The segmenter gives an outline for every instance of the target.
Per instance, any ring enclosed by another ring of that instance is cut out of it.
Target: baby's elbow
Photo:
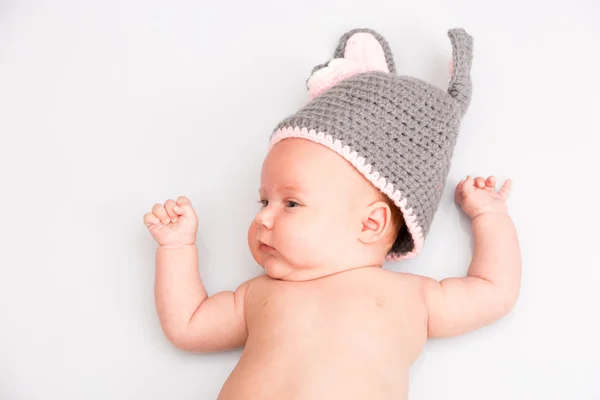
[[[179,350],[187,352],[201,353],[209,351],[208,347],[201,343],[196,340],[192,340],[192,338],[187,335],[180,335],[176,336],[172,336],[168,338],[171,344]]]
[[[172,345],[178,349],[184,351],[191,351],[191,344],[189,340],[185,335],[181,334],[170,334],[172,335],[167,335],[167,338]]]
[[[171,344],[179,350],[187,352],[200,353],[209,353],[220,349],[215,341],[210,339],[198,332],[194,333],[187,330],[182,330],[178,331],[172,331],[165,335]]]
[[[165,336],[170,343],[175,347],[180,350],[185,351],[194,351],[194,346],[192,340],[190,340],[190,336],[185,329],[178,329],[171,328],[167,329],[163,329]]]
[[[510,288],[502,289],[498,291],[497,300],[497,304],[499,316],[501,318],[505,316],[511,312],[515,305],[518,299],[520,292],[520,288],[519,287],[515,288]]]

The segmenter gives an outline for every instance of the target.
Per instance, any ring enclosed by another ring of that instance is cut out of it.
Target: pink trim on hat
[[[391,198],[396,206],[399,207],[404,217],[405,222],[414,242],[414,247],[412,251],[403,255],[389,254],[386,258],[391,261],[396,261],[410,259],[414,258],[422,249],[424,240],[422,228],[418,223],[412,208],[407,208],[407,198],[402,195],[399,190],[394,190],[394,185],[377,171],[373,171],[370,164],[365,164],[365,159],[359,155],[348,146],[344,146],[340,140],[333,140],[331,135],[313,130],[308,131],[306,128],[294,127],[288,127],[277,130],[270,141],[269,149],[282,140],[289,138],[303,138],[324,145],[337,153],[346,159],[376,187]]]

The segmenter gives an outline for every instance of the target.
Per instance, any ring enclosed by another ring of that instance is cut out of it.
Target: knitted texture
[[[454,72],[447,92],[419,79],[396,75],[394,62],[388,45],[381,35],[369,29],[357,29],[343,35],[334,56],[338,59],[349,53],[346,48],[356,34],[370,34],[377,40],[383,51],[368,53],[386,59],[346,71],[362,71],[370,65],[386,65],[390,72],[374,71],[345,73],[342,80],[331,79],[332,86],[321,92],[304,107],[278,124],[271,138],[271,147],[284,138],[301,137],[326,145],[345,158],[394,202],[401,211],[406,222],[387,256],[389,260],[409,259],[418,254],[429,231],[445,186],[461,121],[471,101],[470,69],[472,58],[472,38],[462,29],[453,29],[448,32],[452,45]],[[328,66],[332,62],[315,67],[313,74]]]

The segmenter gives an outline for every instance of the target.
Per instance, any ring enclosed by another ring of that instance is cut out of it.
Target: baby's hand
[[[455,200],[461,207],[464,212],[472,219],[486,212],[501,213],[507,213],[506,200],[510,192],[512,182],[509,178],[497,194],[495,189],[496,183],[496,177],[490,176],[485,180],[481,177],[473,178],[469,175],[466,179],[460,181],[456,188],[455,195]]]
[[[197,230],[198,228],[198,220],[194,210],[189,200],[186,197],[182,196],[175,201],[171,199],[167,200],[164,205],[158,203],[154,205],[151,212],[144,215],[144,222],[152,235],[159,245],[164,246],[166,245],[171,246],[195,244]]]

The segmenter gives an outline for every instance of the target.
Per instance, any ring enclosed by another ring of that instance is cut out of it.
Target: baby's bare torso
[[[316,280],[303,282],[286,282],[261,276],[252,283],[246,298],[246,317],[248,329],[248,339],[239,362],[221,390],[219,400],[262,399],[343,399],[398,400],[406,397],[410,366],[420,354],[427,338],[427,316],[417,277],[388,271],[373,266],[348,271]]]

